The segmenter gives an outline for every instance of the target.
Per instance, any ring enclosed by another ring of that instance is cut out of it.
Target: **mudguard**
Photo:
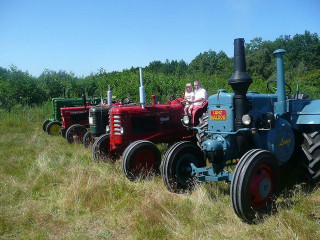
[[[304,107],[300,113],[298,113],[297,123],[295,124],[320,124],[320,100],[312,100],[314,101],[310,101],[310,103]]]

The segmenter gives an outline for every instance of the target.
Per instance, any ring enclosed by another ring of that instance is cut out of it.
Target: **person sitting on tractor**
[[[195,90],[194,91],[194,100],[192,101],[191,102],[193,106],[190,111],[190,107],[189,110],[190,114],[191,114],[196,110],[200,108],[207,99],[207,93],[205,89],[200,87],[202,86],[201,85],[199,80],[195,80],[194,83]]]
[[[184,110],[184,114],[187,115],[189,111],[189,114],[191,114],[193,106],[192,102],[194,99],[194,94],[193,90],[192,85],[191,83],[187,83],[185,87],[184,102],[185,100],[186,104]]]

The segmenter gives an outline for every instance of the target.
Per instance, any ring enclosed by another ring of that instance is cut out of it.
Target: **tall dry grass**
[[[0,113],[0,239],[269,239],[320,239],[320,189],[305,182],[303,177],[290,168],[283,170],[282,193],[277,205],[278,211],[257,225],[248,225],[236,217],[231,206],[229,196],[229,183],[210,183],[199,186],[194,192],[181,195],[169,193],[164,186],[160,176],[153,176],[148,180],[129,182],[122,173],[120,163],[93,163],[90,151],[79,145],[70,145],[61,137],[52,137],[41,131],[41,123],[49,116],[50,106],[32,108],[18,106],[9,113],[4,111]]]

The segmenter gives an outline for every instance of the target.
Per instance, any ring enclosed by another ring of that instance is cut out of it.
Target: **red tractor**
[[[83,98],[84,106],[78,107],[68,107],[60,109],[61,113],[62,121],[61,131],[63,135],[69,143],[82,143],[85,133],[86,135],[87,130],[90,126],[89,122],[89,110],[94,107],[108,107],[109,109],[113,106],[111,104],[118,105],[122,103],[112,103],[112,94],[110,90],[110,85],[107,93],[107,103],[101,103],[97,106],[89,106],[85,96],[85,94]]]
[[[82,142],[83,137],[86,132],[87,132],[87,128],[89,127],[89,109],[93,106],[82,106],[80,107],[70,107],[62,108],[60,109],[61,113],[62,121],[61,132],[68,142],[71,143],[76,142],[74,143]]]
[[[193,131],[183,126],[181,120],[184,114],[184,103],[182,98],[176,99],[165,104],[157,104],[156,96],[152,94],[153,102],[151,105],[145,105],[145,93],[142,81],[142,71],[140,67],[140,101],[141,105],[129,106],[118,106],[114,107],[109,110],[109,126],[107,126],[107,133],[101,136],[93,143],[92,150],[93,159],[96,161],[100,159],[119,157],[123,152],[122,159],[122,165],[125,176],[132,180],[144,173],[149,172],[155,172],[159,171],[161,160],[161,155],[159,150],[155,144],[160,143],[167,143],[171,144],[180,140],[197,141]],[[197,126],[198,122],[193,120],[200,118],[207,107],[207,102],[193,114],[192,122]]]

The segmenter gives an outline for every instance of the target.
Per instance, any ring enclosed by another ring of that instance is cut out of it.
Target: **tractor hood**
[[[297,120],[297,124],[320,124],[320,100],[313,100],[302,109],[300,113],[298,113],[299,116]]]

